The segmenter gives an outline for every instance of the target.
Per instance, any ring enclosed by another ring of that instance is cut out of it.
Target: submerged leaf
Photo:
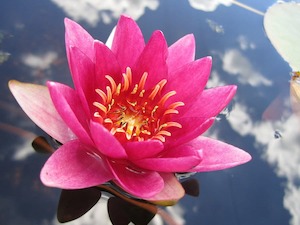
[[[152,219],[155,215],[157,211],[151,211],[146,209],[130,203],[118,197],[111,197],[108,201],[108,211],[111,222],[115,225],[126,225],[132,222],[135,224],[143,225],[147,225]]]
[[[48,142],[46,138],[41,136],[39,136],[35,138],[32,143],[32,146],[36,152],[43,153],[53,153],[54,149],[52,147]]]
[[[71,221],[76,219],[80,217],[90,210],[93,206],[97,203],[101,196],[101,191],[95,188],[85,188],[87,189],[69,190],[62,190],[59,202],[57,213],[57,217],[59,222],[63,223]]]
[[[197,197],[198,195],[199,197],[200,192],[200,188],[198,180],[194,179],[189,179],[185,181],[184,181],[181,183],[185,191],[185,193],[191,196]]]

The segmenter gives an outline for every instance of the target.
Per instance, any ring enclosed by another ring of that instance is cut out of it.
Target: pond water
[[[35,136],[46,135],[30,121],[20,108],[9,91],[7,84],[11,79],[41,84],[45,84],[48,79],[70,84],[71,80],[65,52],[63,18],[68,17],[78,22],[97,39],[105,41],[122,13],[132,16],[140,26],[147,41],[153,31],[158,29],[163,31],[169,45],[186,34],[191,33],[195,35],[197,48],[196,59],[210,54],[213,58],[213,67],[208,87],[230,84],[237,84],[238,90],[233,102],[205,135],[227,142],[249,152],[253,158],[251,162],[231,169],[194,175],[200,186],[200,193],[198,197],[186,196],[174,206],[160,209],[160,213],[152,220],[151,224],[267,225],[300,225],[300,219],[300,141],[299,118],[292,111],[289,102],[289,85],[291,69],[274,48],[266,36],[263,26],[263,13],[276,1],[272,0],[241,0],[240,3],[250,6],[258,11],[244,9],[235,1],[202,1],[146,0],[142,1],[102,0],[61,1],[57,0],[2,0],[0,4],[0,73],[1,77],[0,116],[0,224],[7,225],[17,224],[28,225],[50,225],[59,224],[56,218],[56,211],[60,195],[60,190],[43,186],[39,178],[40,169],[49,156],[36,153],[30,145]],[[107,209],[107,197],[102,197],[89,213],[69,224],[110,224]]]

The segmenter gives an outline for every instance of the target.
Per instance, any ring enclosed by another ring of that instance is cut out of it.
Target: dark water
[[[253,159],[250,163],[235,168],[217,172],[203,173],[194,176],[200,184],[200,197],[185,196],[176,206],[161,209],[177,224],[228,225],[295,225],[300,224],[300,190],[299,186],[300,174],[299,122],[297,117],[291,113],[289,102],[289,91],[290,69],[278,54],[265,35],[263,27],[263,16],[246,10],[233,4],[229,6],[220,5],[213,11],[194,9],[189,1],[160,0],[130,1],[111,0],[103,1],[76,1],[26,0],[2,0],[0,4],[0,95],[0,224],[6,225],[19,224],[57,225],[56,210],[59,199],[60,190],[44,187],[39,180],[39,171],[48,156],[35,153],[30,146],[34,136],[44,134],[26,116],[18,106],[8,90],[7,82],[12,79],[42,84],[47,80],[54,80],[66,83],[71,83],[65,54],[63,18],[69,17],[79,22],[97,39],[106,40],[120,13],[124,12],[136,19],[147,40],[154,30],[161,29],[170,45],[185,34],[194,33],[197,45],[196,59],[208,55],[213,55],[213,70],[208,86],[231,84],[238,84],[238,92],[228,111],[224,113],[206,135],[217,138],[246,150],[252,155]],[[90,213],[69,224],[109,224],[106,206],[107,198],[102,198]],[[263,12],[276,1],[244,0],[242,2]],[[151,224],[172,224],[158,215]]]

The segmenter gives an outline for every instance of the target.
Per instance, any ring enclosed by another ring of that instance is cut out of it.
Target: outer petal
[[[128,142],[124,144],[124,148],[125,148],[129,158],[131,159],[129,160],[136,160],[146,158],[153,157],[161,152],[164,148],[164,146],[162,142],[157,140],[148,140],[146,141]]]
[[[198,95],[200,95],[207,83],[210,73],[212,63],[211,57],[205,57],[187,64],[181,67],[177,70],[170,74],[169,75],[168,82],[164,89],[164,92],[172,91],[176,90],[176,95],[171,97],[172,101],[183,101],[186,105],[191,102],[192,102],[196,99]]]
[[[231,86],[223,86],[204,90],[202,93],[195,101],[191,106],[192,107],[180,107],[178,117],[198,117],[200,116],[204,118],[209,118],[217,116],[229,103],[234,96],[236,92],[237,87],[233,85],[229,85]]]
[[[120,17],[116,28],[113,41],[111,49],[115,54],[123,72],[124,72],[127,66],[132,67],[137,59],[141,53],[145,45],[144,40],[142,33],[140,29],[134,20],[124,15]]]
[[[127,154],[126,154],[125,150],[118,140],[103,126],[100,124],[96,122],[91,121],[90,125],[90,129],[93,140],[99,151],[103,154],[109,157],[114,159],[127,158]]]
[[[110,165],[116,180],[115,182],[127,192],[134,196],[141,198],[148,198],[158,193],[162,190],[164,186],[164,182],[162,178],[158,172],[143,170],[134,167],[129,165],[125,162],[123,164],[119,161],[115,162],[110,161]]]
[[[47,161],[41,171],[41,175],[40,176],[43,183],[48,186],[56,187],[66,189],[77,189],[90,187],[102,184],[114,178],[109,170],[106,163],[100,156],[96,154],[85,146],[78,140],[74,140],[66,143],[53,153]]]
[[[9,83],[9,87],[12,93],[22,108],[32,121],[38,125],[42,129],[52,137],[62,143],[69,141],[76,138],[74,134],[63,120],[56,110],[51,99],[48,89],[46,86],[39,85],[27,83],[22,83],[12,79]]]
[[[164,181],[164,187],[162,191],[161,191],[157,194],[153,196],[144,199],[159,205],[165,205],[165,206],[177,204],[175,203],[184,196],[185,192],[182,186],[174,175],[173,173],[160,173]]]
[[[142,168],[162,172],[184,172],[188,171],[193,167],[194,167],[200,163],[202,159],[202,152],[197,149],[192,145],[180,145],[182,146],[175,147],[171,149],[167,149],[165,154],[162,154],[162,156],[154,158],[149,158],[138,160],[132,161],[137,165]]]
[[[87,115],[85,114],[81,104],[78,103],[79,98],[75,90],[65,85],[59,83],[51,82],[47,83],[49,89],[52,100],[58,112],[65,122],[71,129],[81,141],[88,145],[93,145],[90,136],[87,121]]]
[[[68,60],[70,55],[69,48],[71,46],[75,46],[79,48],[79,49],[91,59],[95,58],[94,57],[93,44],[94,38],[83,28],[80,25],[73,21],[67,18],[65,18],[65,27],[66,31],[65,34],[65,38],[67,54]]]
[[[133,83],[137,85],[139,81],[144,72],[147,72],[148,74],[147,80],[145,85],[145,89],[151,88],[155,85],[160,81],[168,77],[168,73],[166,61],[168,52],[167,51],[167,44],[162,32],[160,31],[154,31],[150,39],[133,68]]]
[[[168,48],[168,52],[169,52],[167,60],[167,62],[169,73],[172,73],[185,64],[194,61],[195,55],[195,39],[193,34],[190,34],[183,37],[176,42]]]
[[[243,164],[251,160],[251,155],[246,152],[238,148],[228,144],[212,139],[204,137],[199,137],[190,143],[196,148],[203,150],[203,159],[200,164],[191,170],[189,171],[198,172],[220,170],[230,168],[238,165]]]

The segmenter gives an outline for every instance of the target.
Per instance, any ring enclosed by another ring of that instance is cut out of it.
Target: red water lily
[[[139,26],[129,17],[121,16],[113,34],[112,44],[106,44],[92,38],[90,34],[74,21],[65,18],[67,55],[75,89],[57,82],[48,82],[46,86],[10,81],[9,86],[18,103],[33,121],[51,136],[64,144],[52,154],[41,171],[41,180],[45,185],[67,189],[79,189],[98,185],[111,181],[133,196],[154,201],[176,199],[181,198],[184,192],[174,173],[179,172],[196,172],[218,170],[242,164],[250,160],[251,156],[242,150],[222,142],[201,136],[212,124],[216,116],[225,108],[236,92],[236,86],[225,86],[204,90],[211,70],[211,56],[195,60],[195,43],[193,35],[187,35],[168,47],[162,31],[155,31],[146,45]]]

